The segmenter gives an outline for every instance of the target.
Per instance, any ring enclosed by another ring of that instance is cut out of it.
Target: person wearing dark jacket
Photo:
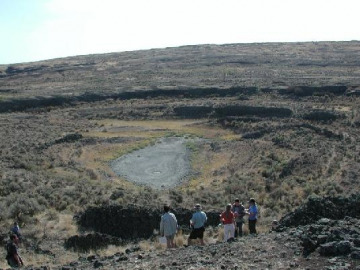
[[[18,252],[18,238],[15,234],[11,234],[10,237],[10,241],[8,242],[6,246],[7,254],[6,259],[10,267],[11,266],[13,268],[18,268],[24,265],[23,261]]]
[[[240,236],[240,238],[243,234],[242,229],[244,222],[244,217],[246,213],[245,210],[245,208],[242,203],[241,204],[239,199],[235,199],[234,203],[232,206],[232,212],[234,212],[235,216],[235,226],[236,224],[235,231],[235,237]]]

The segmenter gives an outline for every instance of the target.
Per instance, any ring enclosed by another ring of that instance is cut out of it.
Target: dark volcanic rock
[[[162,211],[155,209],[132,206],[125,208],[121,206],[114,206],[92,207],[88,208],[85,212],[80,215],[78,220],[78,224],[83,227],[88,229],[92,229],[98,232],[119,237],[123,239],[128,239],[147,238],[152,236],[155,230],[159,229],[160,218],[162,214]],[[172,212],[176,215],[179,225],[182,226],[187,227],[190,219],[192,215],[192,211],[185,209],[174,209]],[[208,219],[207,226],[216,226],[219,222],[219,212],[206,212]]]
[[[77,133],[70,133],[72,134],[68,134],[63,137],[59,139],[55,140],[54,144],[65,143],[69,143],[74,142],[78,140],[82,139],[83,136],[81,134]]]
[[[349,197],[330,197],[320,198],[314,197],[310,198],[305,204],[301,206],[293,212],[286,215],[280,220],[278,230],[281,230],[282,228],[303,225],[314,223],[318,220],[322,218],[329,218],[335,220],[339,220],[344,218],[347,216],[356,218],[360,218],[360,213],[358,209],[360,209],[360,195],[358,194]]]
[[[319,253],[324,256],[336,256],[349,254],[351,250],[351,245],[349,241],[343,241],[339,242],[331,242],[320,245]]]
[[[227,106],[219,107],[215,108],[211,106],[181,106],[174,108],[175,115],[185,118],[194,118],[215,117],[238,116],[247,116],[270,117],[292,117],[292,110],[286,108],[264,107],[254,106],[236,105]]]
[[[316,110],[318,111],[313,111],[305,114],[303,115],[303,119],[307,120],[325,122],[331,122],[335,120],[340,117],[338,114],[332,112],[326,111],[322,111]]]
[[[320,255],[325,256],[343,256],[351,253],[357,251],[360,237],[359,202],[359,195],[353,195],[347,198],[343,197],[311,198],[303,205],[280,220],[280,224],[276,231],[287,232],[300,238],[302,249],[303,247],[303,255],[307,256],[318,249]],[[356,256],[356,254],[351,256]]]
[[[97,233],[93,233],[95,234],[80,235],[76,235],[71,237],[65,241],[65,248],[69,249],[71,248],[77,251],[87,251],[94,250],[107,247],[109,245],[118,245],[116,246],[123,244],[123,242],[119,238],[108,235]]]

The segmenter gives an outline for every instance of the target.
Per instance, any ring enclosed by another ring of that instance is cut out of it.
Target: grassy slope
[[[63,108],[52,108],[0,115],[0,149],[1,153],[0,170],[1,185],[0,220],[4,234],[14,219],[18,219],[27,237],[33,241],[40,241],[40,246],[49,248],[50,239],[56,239],[57,245],[50,248],[60,254],[64,253],[61,240],[76,229],[69,219],[74,213],[89,205],[112,202],[123,204],[133,203],[141,205],[151,202],[155,208],[167,201],[175,206],[191,207],[195,202],[200,202],[208,208],[220,209],[236,196],[245,201],[252,196],[258,199],[261,206],[264,225],[298,205],[309,195],[326,195],[347,194],[358,190],[359,168],[358,128],[360,121],[359,98],[354,96],[338,96],[326,93],[316,96],[297,97],[280,95],[276,90],[249,95],[230,95],[226,97],[168,98],[160,96],[152,99],[108,100],[88,104],[83,103]],[[226,88],[236,86],[277,87],[297,85],[343,85],[352,89],[359,84],[359,42],[341,43],[268,44],[187,47],[116,54],[88,56],[17,65],[18,69],[42,65],[48,66],[36,71],[21,72],[17,75],[0,78],[0,94],[1,98],[77,94],[87,91],[106,92],[140,89],[172,89],[212,87]],[[145,146],[157,138],[170,135],[183,136],[200,136],[209,140],[206,144],[191,145],[194,176],[186,183],[173,190],[161,192],[144,187],[138,187],[113,175],[106,163],[114,157]],[[240,105],[289,108],[295,113],[291,118],[234,117],[181,120],[174,114],[174,108],[185,105],[202,106],[225,106]],[[333,122],[303,120],[302,115],[317,108],[342,115]],[[68,133],[81,133],[84,139],[66,143],[53,143]],[[263,135],[255,139],[243,139],[244,135],[263,129]],[[49,228],[47,241],[43,236],[44,228]],[[3,76],[7,67],[0,67]]]

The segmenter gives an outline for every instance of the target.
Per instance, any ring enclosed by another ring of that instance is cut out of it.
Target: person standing
[[[177,220],[174,214],[170,212],[170,206],[166,205],[165,205],[163,209],[164,209],[164,213],[161,218],[160,227],[160,233],[162,237],[165,236],[167,241],[167,248],[175,248],[176,246],[174,241],[175,235],[177,231]]]
[[[242,203],[241,204],[239,199],[235,199],[234,203],[231,210],[234,212],[235,218],[235,237],[240,236],[240,238],[243,234],[242,229],[244,221],[245,212],[245,208]]]
[[[15,234],[18,238],[20,242],[21,239],[21,234],[19,226],[17,222],[14,222],[14,224],[12,228],[11,229],[11,233]]]
[[[249,225],[249,230],[250,234],[257,234],[256,227],[257,218],[258,214],[258,208],[256,204],[256,202],[254,198],[251,198],[249,201],[249,207],[248,211],[249,219],[248,217]]]
[[[205,246],[203,238],[205,229],[205,224],[207,220],[207,216],[206,216],[205,212],[201,211],[201,206],[200,204],[196,204],[194,208],[195,210],[195,214],[194,212],[190,221],[190,226],[192,229],[188,239],[188,245],[192,244],[191,243],[191,240],[196,239],[200,239],[200,243],[203,247],[204,244]]]
[[[233,239],[234,237],[235,227],[234,222],[235,224],[235,216],[233,212],[231,211],[232,205],[230,204],[228,204],[225,211],[221,213],[220,218],[221,221],[224,226],[224,240],[226,243],[229,239]]]
[[[10,236],[10,240],[6,245],[6,250],[7,252],[6,259],[10,267],[11,266],[13,268],[18,268],[24,265],[23,261],[18,252],[18,238],[15,234],[11,234]]]

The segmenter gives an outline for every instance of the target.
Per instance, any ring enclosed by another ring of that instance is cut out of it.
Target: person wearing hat
[[[258,212],[258,207],[257,207],[255,199],[251,198],[249,201],[249,208],[247,212],[248,216],[249,215],[248,219],[249,223],[249,230],[250,234],[255,234],[257,233],[256,229],[256,225]]]
[[[196,239],[200,239],[201,246],[202,245],[204,245],[203,237],[205,229],[205,224],[207,220],[207,218],[206,214],[202,211],[201,210],[201,206],[200,204],[196,204],[194,208],[195,210],[195,214],[194,212],[190,221],[190,225],[192,229],[192,230],[188,239],[188,245],[192,244],[191,243],[191,240]]]

